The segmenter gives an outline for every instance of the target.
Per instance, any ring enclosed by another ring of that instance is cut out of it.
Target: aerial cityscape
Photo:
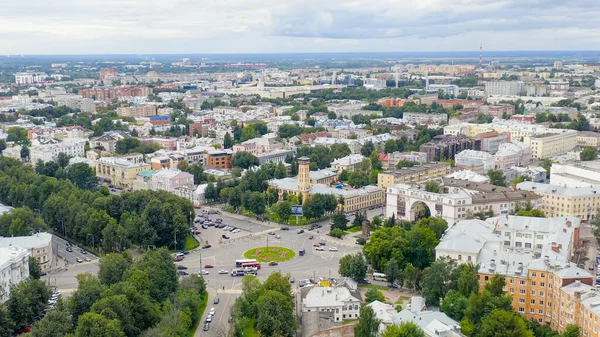
[[[578,1],[568,8],[558,2],[468,1],[457,6],[432,0],[430,11],[420,2],[408,0],[406,12],[384,1],[255,3],[250,1],[220,3],[108,1],[104,5],[60,0],[54,4],[13,3],[0,16],[0,254],[0,337],[190,337],[600,337],[600,51],[593,50],[598,38],[598,4]],[[537,18],[522,13],[537,10]]]

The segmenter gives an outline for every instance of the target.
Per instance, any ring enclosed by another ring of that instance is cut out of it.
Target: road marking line
[[[240,289],[229,289],[221,290],[223,289],[218,289],[217,292],[217,294],[242,294],[242,290]]]

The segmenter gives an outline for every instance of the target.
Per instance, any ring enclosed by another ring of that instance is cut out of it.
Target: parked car
[[[230,272],[227,270],[219,270],[219,272],[217,273],[222,274],[227,274]]]
[[[201,270],[200,273],[200,275],[208,275],[209,273],[209,272],[205,270]]]
[[[304,256],[306,251],[304,250],[306,249],[302,249],[299,251],[299,255],[302,256]]]
[[[208,269],[209,268],[214,268],[214,266],[209,264],[206,264],[204,267]]]
[[[276,239],[280,239],[281,238],[279,234],[276,234],[275,237]]]
[[[335,252],[339,250],[335,247],[331,247],[327,250],[332,251],[334,251]]]
[[[209,315],[207,316],[205,321],[208,323],[212,322],[213,317],[211,316],[213,315]]]
[[[223,239],[230,239],[230,237],[224,234],[222,236]]]
[[[222,219],[220,218],[218,218],[214,221],[217,223],[222,223]]]
[[[594,270],[594,264],[590,264],[589,266],[589,270]]]
[[[182,265],[178,265],[177,268],[179,270],[187,270],[188,268],[186,266]]]
[[[268,232],[269,235],[274,235],[276,234],[272,231]]]
[[[83,254],[87,254],[87,251],[85,249],[81,249],[80,253],[81,252]]]
[[[305,232],[303,231],[305,230],[301,229],[297,231],[297,234],[301,234]]]
[[[84,259],[86,262],[90,262],[92,260],[90,258],[86,256]]]
[[[282,228],[281,226],[281,230],[287,230],[291,229],[287,226],[283,226]]]
[[[200,226],[204,229],[208,229],[208,226],[204,225]]]
[[[277,266],[278,264],[278,262],[273,261],[269,263],[269,266]]]
[[[314,237],[315,236],[311,235],[307,238],[310,239],[314,239]]]
[[[326,242],[322,241],[321,241],[318,243],[322,246],[325,246],[326,244]]]
[[[209,331],[210,325],[209,323],[205,323],[203,329],[203,331]]]
[[[214,316],[216,311],[214,307],[210,307],[212,308],[210,309],[209,314],[210,316]]]
[[[295,283],[295,278],[294,277],[290,277],[289,282],[291,283]]]
[[[320,243],[315,243],[314,242],[313,247],[320,247],[321,246]]]
[[[319,246],[315,248],[315,250],[320,251],[324,251],[325,249],[323,247]]]
[[[213,247],[209,244],[206,244],[202,246],[202,249],[207,249]]]
[[[199,205],[195,205],[196,210],[197,209],[200,209],[202,207]]]
[[[213,304],[219,304],[220,300],[219,297],[216,297],[213,302]]]
[[[178,273],[180,275],[185,276],[189,275],[189,273],[183,270],[179,270]]]
[[[84,261],[78,257],[76,258],[76,262],[81,263]]]
[[[70,247],[66,247],[66,251],[69,252],[73,252],[73,249]]]

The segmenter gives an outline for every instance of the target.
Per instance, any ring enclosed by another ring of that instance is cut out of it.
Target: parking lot
[[[227,330],[231,307],[241,292],[241,277],[233,277],[229,275],[230,271],[235,268],[235,260],[244,259],[243,253],[252,248],[266,246],[282,246],[293,250],[297,253],[293,259],[279,263],[276,267],[263,262],[257,276],[263,282],[271,272],[281,272],[295,278],[292,288],[297,291],[299,281],[303,279],[326,277],[339,278],[338,271],[339,259],[347,254],[360,251],[360,246],[336,245],[334,239],[326,236],[327,228],[309,231],[307,226],[301,227],[292,227],[288,230],[281,230],[279,225],[261,224],[238,218],[226,213],[208,215],[213,223],[218,218],[222,219],[223,224],[241,229],[236,233],[212,226],[205,229],[198,224],[195,225],[201,233],[197,236],[204,244],[208,243],[212,247],[205,249],[197,249],[192,251],[176,264],[186,266],[188,273],[197,273],[203,269],[209,274],[203,276],[206,280],[209,293],[209,301],[202,322],[204,322],[211,307],[215,307],[215,315],[208,332],[202,331],[203,324],[199,325],[196,336],[206,336],[213,333],[217,330]],[[312,244],[322,241],[326,244],[323,251],[318,251]],[[302,249],[306,250],[305,256],[299,256],[298,252]],[[219,297],[220,304],[213,304],[215,297]],[[228,270],[227,274],[219,274],[219,270]],[[222,239],[223,234],[227,235],[231,239]],[[298,229],[304,229],[304,233],[298,234]],[[329,251],[334,246],[338,251]],[[213,268],[204,268],[209,264]],[[308,238],[313,235],[313,239]]]

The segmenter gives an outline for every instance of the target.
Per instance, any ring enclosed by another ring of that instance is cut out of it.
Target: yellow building
[[[548,133],[531,136],[525,136],[523,142],[531,148],[532,158],[543,159],[565,154],[577,145],[577,131],[571,130],[560,130],[563,132],[557,133]]]
[[[358,189],[332,187],[326,184],[320,183],[313,183],[314,180],[312,176],[316,172],[311,172],[309,168],[310,163],[310,159],[306,157],[302,157],[297,159],[299,164],[298,171],[298,176],[295,178],[290,178],[276,179],[269,181],[269,185],[278,190],[280,199],[283,198],[283,194],[292,195],[296,195],[303,203],[310,195],[317,194],[331,194],[344,200],[343,209],[346,212],[351,212],[359,210],[363,210],[384,205],[386,195],[384,189],[374,186],[366,186]]]
[[[157,111],[156,106],[152,105],[135,105],[127,107],[117,107],[117,113],[119,116],[136,117],[148,117],[157,115]]]
[[[546,217],[562,217],[571,216],[579,218],[581,220],[590,220],[594,218],[597,210],[600,206],[600,187],[566,187],[558,185],[554,185],[530,182],[525,182],[517,184],[517,189],[522,190],[530,191],[542,196],[542,209]]]
[[[439,179],[451,173],[451,163],[440,162],[438,163],[432,163],[390,171],[383,172],[378,174],[378,182],[377,187],[386,188],[391,185],[398,184],[406,184],[411,185],[435,179]]]
[[[577,138],[577,145],[582,146],[600,147],[600,133],[596,132],[586,131],[582,131],[578,133]]]
[[[132,189],[134,187],[137,174],[143,171],[151,169],[151,165],[147,163],[136,163],[114,157],[99,158],[96,164],[96,174],[98,178],[108,181],[113,185],[119,188]]]

